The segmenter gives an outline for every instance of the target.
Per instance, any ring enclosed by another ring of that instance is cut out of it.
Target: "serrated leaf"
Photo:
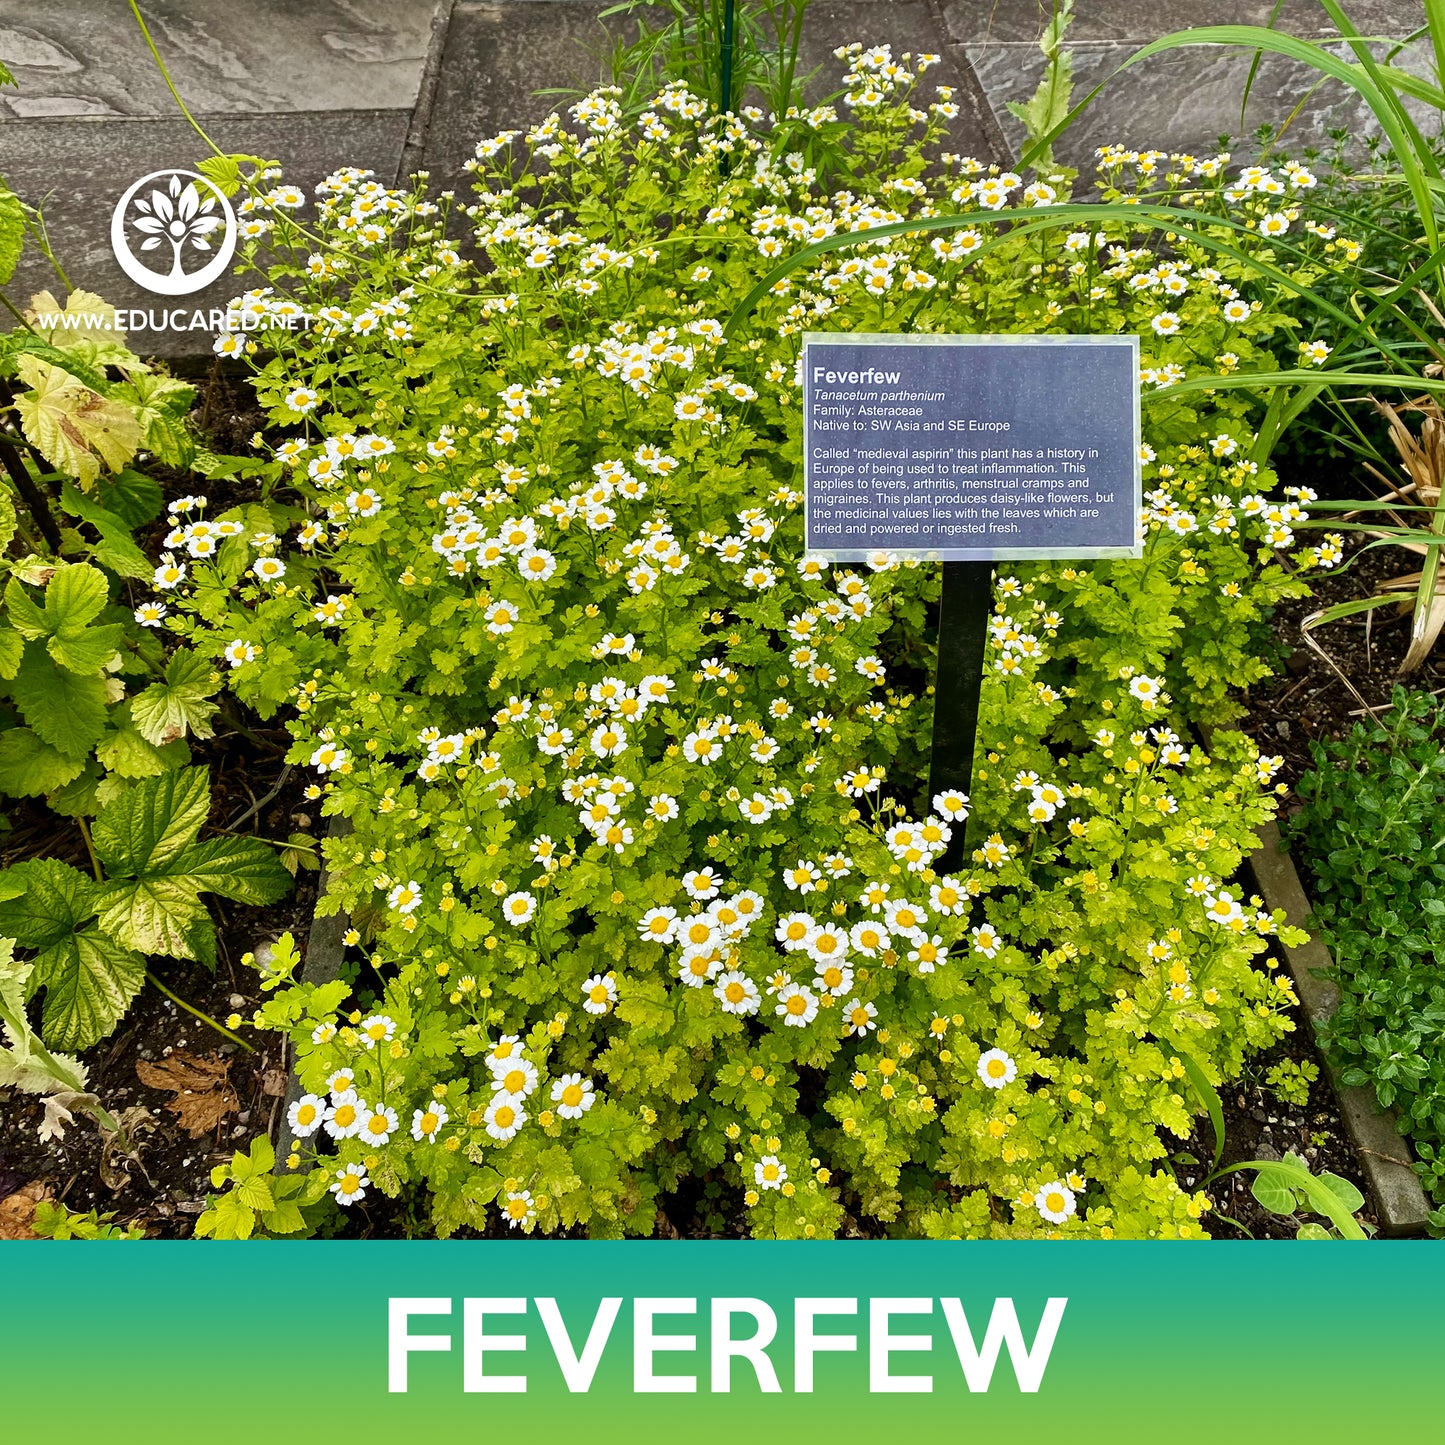
[[[102,930],[92,927],[70,936],[35,957],[32,982],[47,989],[40,1033],[47,1043],[56,1048],[85,1049],[109,1033],[145,981],[145,958],[107,936]]]
[[[50,624],[43,609],[32,600],[25,586],[18,577],[12,576],[6,587],[5,602],[10,622],[23,638],[30,640],[40,639],[49,636]]]
[[[172,871],[201,889],[241,903],[259,907],[274,902],[289,893],[293,881],[269,845],[257,839],[216,838],[196,845],[176,859]]]
[[[63,307],[51,292],[45,291],[33,296],[26,310],[26,319],[40,337],[58,352],[57,365],[65,366],[72,360],[66,353],[75,353],[83,359],[87,370],[113,365],[128,369],[143,368],[143,363],[129,350],[114,307],[98,295],[80,289],[70,292]],[[70,319],[64,322],[57,320],[62,314]],[[89,383],[91,378],[82,376],[81,380]]]
[[[103,467],[116,471],[133,457],[142,439],[141,428],[132,410],[79,382],[62,369],[31,355],[21,355],[17,363],[17,376],[30,389],[17,393],[14,404],[25,435],[49,462],[87,489],[94,485]]]
[[[23,655],[24,645],[24,638],[13,628],[0,626],[0,679],[9,680],[14,677]]]
[[[167,663],[164,682],[154,683],[131,699],[131,715],[137,729],[146,740],[157,745],[172,742],[190,733],[201,739],[209,738],[213,732],[209,720],[219,708],[207,699],[218,689],[212,679],[213,667],[206,659],[188,650],[178,650]]]
[[[114,475],[101,481],[96,494],[105,508],[117,516],[132,529],[143,527],[160,515],[164,504],[163,494],[158,484],[150,477],[132,468],[124,468]]]
[[[116,623],[90,628],[74,636],[57,635],[47,640],[47,650],[55,661],[72,672],[83,675],[93,675],[101,672],[115,655],[124,636],[124,625]]]
[[[133,578],[150,578],[154,566],[130,536],[132,524],[122,516],[106,507],[98,500],[81,492],[72,484],[66,483],[62,490],[61,505],[68,514],[89,523],[100,534],[100,541],[91,546],[95,561],[122,576]]]
[[[0,182],[0,286],[7,285],[14,273],[23,249],[25,228],[24,210],[20,201],[4,184]],[[0,85],[13,83],[7,71],[0,65]]]
[[[0,486],[0,553],[5,549],[13,538],[17,529],[17,516],[14,504],[9,491]]]
[[[195,958],[192,931],[208,917],[197,887],[188,880],[162,876],[114,882],[106,886],[100,897],[100,927],[121,943],[146,953],[188,959]]]
[[[46,743],[31,728],[19,727],[0,732],[0,793],[13,797],[39,797],[64,787],[78,778],[85,766],[83,761],[67,757]]]
[[[35,859],[17,865],[6,873],[7,879],[24,885],[21,893],[0,903],[0,934],[29,948],[42,949],[54,946],[91,918],[95,912],[95,883],[76,869],[58,859]]]
[[[99,806],[98,787],[103,773],[91,762],[78,776],[46,794],[47,807],[61,816],[75,818],[92,816]]]
[[[254,1230],[255,1212],[244,1205],[233,1191],[218,1196],[210,1207],[198,1217],[194,1231],[197,1238],[213,1238],[219,1240],[248,1240]]]
[[[108,771],[125,778],[137,779],[156,776],[165,771],[170,765],[165,754],[141,736],[134,727],[122,724],[116,731],[107,734],[96,744],[95,757]]]
[[[274,1199],[271,1188],[269,1177],[263,1174],[258,1174],[245,1179],[235,1180],[233,1184],[233,1191],[240,1201],[248,1208],[258,1212],[269,1210],[274,1206]]]
[[[105,730],[107,695],[105,682],[98,676],[81,676],[57,666],[41,643],[29,642],[26,646],[20,667],[8,687],[27,724],[47,743],[71,760],[82,761]]]
[[[77,635],[96,619],[108,600],[108,583],[103,573],[87,563],[58,565],[45,590],[45,615],[49,631],[55,635]]]
[[[96,849],[111,875],[132,876],[158,875],[168,873],[175,859],[192,843],[208,815],[210,799],[208,772],[203,768],[187,768],[133,783],[99,812],[91,834]]]

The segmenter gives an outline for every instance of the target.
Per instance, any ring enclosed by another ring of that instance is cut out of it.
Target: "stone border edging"
[[[1377,1209],[1383,1236],[1399,1237],[1425,1234],[1430,1206],[1411,1163],[1408,1141],[1396,1131],[1394,1111],[1381,1112],[1369,1087],[1344,1085],[1320,1044],[1319,1031],[1340,1005],[1339,986],[1322,974],[1335,966],[1328,948],[1314,936],[1296,949],[1277,941],[1314,1035],[1314,1040]],[[1312,910],[1291,856],[1284,846],[1277,824],[1272,821],[1259,827],[1260,847],[1244,861],[1268,910],[1282,909],[1290,925],[1304,929]]]

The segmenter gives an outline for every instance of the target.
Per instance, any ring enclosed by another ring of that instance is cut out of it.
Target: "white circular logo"
[[[231,262],[236,242],[236,219],[228,200],[212,182],[194,171],[165,169],[140,178],[124,192],[112,213],[110,245],[127,278],[159,295],[178,296],[198,291],[219,279]],[[187,270],[187,263],[207,254],[210,258],[194,270]]]

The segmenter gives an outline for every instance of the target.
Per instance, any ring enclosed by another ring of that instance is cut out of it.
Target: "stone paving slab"
[[[636,32],[623,16],[601,21],[610,0],[512,0],[505,4],[465,0],[454,8],[443,52],[422,161],[436,184],[461,190],[468,181],[462,166],[481,138],[502,129],[529,126],[569,103],[568,97],[536,94],[542,88],[585,89],[608,80],[605,58],[613,35]],[[921,0],[813,0],[799,58],[800,75],[821,67],[815,88],[820,95],[838,90],[841,68],[832,50],[854,40],[891,43],[895,53],[944,53],[944,62],[929,72],[929,82],[954,86],[961,113],[954,126],[957,149],[991,155],[996,147],[997,129],[982,93],[945,43],[935,6]]]
[[[187,105],[197,112],[253,114],[260,112],[410,108],[416,99],[436,0],[145,0],[141,11]],[[20,89],[0,91],[0,114],[28,118],[99,115],[174,117],[177,109],[123,0],[0,0],[0,60],[14,73]]]
[[[1055,148],[1061,162],[1091,169],[1095,148],[1110,141],[1134,147],[1209,153],[1226,134],[1237,143],[1264,124],[1277,125],[1292,116],[1285,144],[1294,151],[1327,144],[1330,130],[1342,127],[1358,138],[1377,134],[1379,129],[1365,102],[1350,88],[1329,80],[1316,88],[1317,73],[1282,56],[1264,55],[1256,74],[1247,110],[1241,116],[1240,101],[1251,70],[1252,52],[1203,45],[1161,54],[1114,78]],[[1145,42],[1173,31],[1220,23],[1266,24],[1273,0],[1236,0],[1202,5],[1195,0],[1079,0],[1065,45],[1074,53],[1075,102],[1108,78]],[[944,0],[944,17],[950,40],[964,49],[1014,154],[1023,146],[1023,128],[1007,111],[1006,102],[1028,96],[1044,74],[1045,62],[1036,45],[1039,27],[1052,8],[1041,0]],[[1403,38],[1424,22],[1421,0],[1357,0],[1348,8],[1358,29],[1367,34]],[[1336,34],[1318,0],[1288,0],[1275,28],[1313,40]],[[1416,43],[1399,63],[1424,70],[1429,57],[1426,44]]]
[[[1071,44],[1114,41],[1139,44],[1175,30],[1222,24],[1267,25],[1275,0],[1076,0],[1074,18],[1067,35]],[[1034,43],[1052,14],[1051,0],[943,0],[942,8],[950,37],[961,43]],[[1361,34],[1403,36],[1424,23],[1422,0],[1344,0],[1346,10]],[[1282,32],[1317,39],[1336,33],[1318,0],[1287,0],[1274,27]]]

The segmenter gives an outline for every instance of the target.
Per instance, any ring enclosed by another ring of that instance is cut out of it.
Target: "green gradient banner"
[[[1317,1244],[783,1243],[587,1243],[523,1242],[61,1245],[17,1242],[0,1247],[0,1419],[7,1440],[274,1445],[492,1439],[725,1442],[752,1439],[1007,1440],[1230,1442],[1439,1438],[1438,1373],[1445,1351],[1445,1251],[1428,1243]]]

